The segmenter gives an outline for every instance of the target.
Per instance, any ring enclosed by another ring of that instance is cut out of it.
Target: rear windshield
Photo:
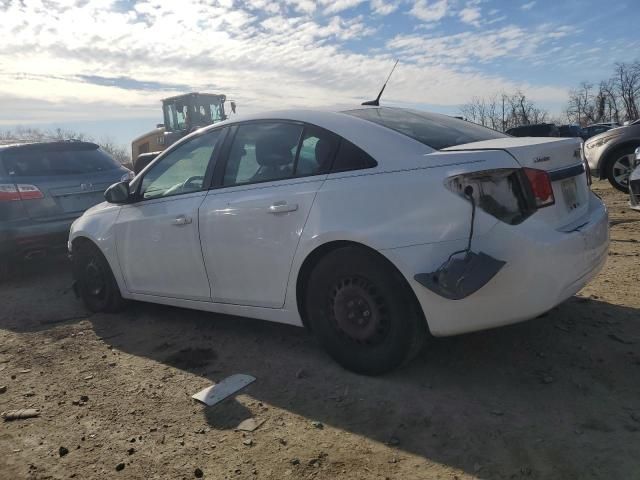
[[[428,146],[437,150],[473,142],[507,137],[507,135],[473,123],[444,115],[394,108],[370,108],[346,111],[344,113],[370,121],[406,135]]]
[[[3,164],[8,174],[12,176],[45,176],[82,174],[95,173],[119,168],[119,163],[110,156],[100,149],[82,150],[58,150],[54,151],[25,149],[10,151],[3,154]]]

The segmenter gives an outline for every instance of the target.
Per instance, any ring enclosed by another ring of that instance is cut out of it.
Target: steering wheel
[[[185,191],[201,189],[203,185],[204,180],[204,176],[192,176],[187,179],[182,185],[182,190]],[[200,181],[199,185],[193,184],[198,181]]]

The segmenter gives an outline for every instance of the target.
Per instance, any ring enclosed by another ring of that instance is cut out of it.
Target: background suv
[[[607,178],[613,187],[626,193],[628,188],[629,175],[633,169],[634,161],[634,151],[640,144],[640,120],[637,120],[629,125],[611,129],[588,139],[584,145],[584,153],[593,175],[597,175],[601,179]]]
[[[103,201],[103,194],[108,186],[131,177],[131,172],[93,143],[74,141],[59,141],[57,142],[18,144],[0,146],[0,276],[6,272],[8,259],[34,256],[65,245],[71,223],[88,208]]]

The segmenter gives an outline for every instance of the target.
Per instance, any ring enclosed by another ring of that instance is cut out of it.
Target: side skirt
[[[247,306],[192,300],[188,300],[144,294],[128,293],[122,297],[129,299],[146,302],[173,306],[210,312],[258,319],[302,327],[303,325],[297,311],[293,311],[286,309],[279,309]]]

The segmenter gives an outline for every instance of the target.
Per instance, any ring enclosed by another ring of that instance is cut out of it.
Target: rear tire
[[[122,309],[125,304],[112,271],[106,259],[100,250],[93,244],[86,243],[79,245],[73,256],[74,275],[76,279],[78,294],[87,308],[92,312],[116,312]]]
[[[625,193],[629,193],[628,178],[633,169],[634,160],[633,159],[635,148],[633,147],[624,147],[614,151],[608,156],[604,172],[606,177],[612,186],[618,190]]]
[[[402,276],[383,258],[358,247],[344,247],[333,251],[320,260],[310,275],[305,294],[305,309],[309,325],[331,357],[346,369],[365,375],[379,375],[390,371],[407,362],[419,352],[427,335],[426,323],[416,299]]]

